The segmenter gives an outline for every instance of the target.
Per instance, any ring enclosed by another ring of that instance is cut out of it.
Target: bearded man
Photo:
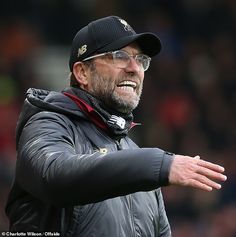
[[[174,185],[188,186],[209,191],[222,188],[219,182],[226,180],[223,167],[203,160],[199,156],[193,157],[172,154],[157,148],[140,148],[128,136],[129,131],[134,125],[132,111],[137,107],[142,91],[145,71],[149,68],[151,58],[160,52],[161,46],[159,38],[154,34],[148,32],[137,34],[126,21],[116,16],[109,16],[91,22],[77,33],[72,43],[71,53],[69,63],[71,72],[70,79],[70,87],[58,92],[35,89],[29,89],[17,126],[16,144],[17,148],[17,159],[15,180],[7,202],[6,212],[9,218],[11,231],[33,231],[39,233],[51,232],[58,233],[62,236],[99,237],[128,237],[132,236],[153,237],[161,236],[170,237],[171,231],[165,209],[161,191],[161,186]]]

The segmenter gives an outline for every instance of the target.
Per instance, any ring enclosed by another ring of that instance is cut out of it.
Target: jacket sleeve
[[[165,209],[164,202],[162,194],[161,189],[156,189],[158,190],[155,190],[158,203],[159,208],[159,212],[158,212],[160,216],[159,221],[158,231],[157,236],[164,237],[170,237],[172,236],[171,231],[170,225],[168,219]]]
[[[75,150],[75,132],[79,133],[79,130],[74,128],[72,122],[66,117],[55,113],[45,112],[41,112],[31,118],[25,126],[20,137],[18,149],[18,156],[16,168],[16,182],[27,192],[43,201],[59,206],[74,205],[79,205],[97,202],[107,199],[132,193],[139,191],[148,191],[164,185],[168,185],[168,177],[169,169],[173,156],[157,148],[145,148],[129,149],[103,154],[97,151],[89,154],[85,152],[85,138],[82,133],[78,134],[81,151]]]

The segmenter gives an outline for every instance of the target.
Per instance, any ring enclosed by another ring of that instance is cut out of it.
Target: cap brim
[[[156,55],[160,52],[161,48],[161,42],[159,38],[154,34],[150,33],[140,33],[142,34],[137,34],[124,37],[121,38],[109,44],[102,48],[97,50],[99,53],[111,51],[120,49],[134,42],[136,42],[144,54],[148,55],[148,56],[152,57]]]

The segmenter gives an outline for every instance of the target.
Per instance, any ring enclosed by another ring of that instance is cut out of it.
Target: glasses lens
[[[139,54],[141,55],[136,55],[136,62],[139,63],[137,64],[141,66],[144,71],[145,71],[149,68],[150,62],[150,57],[146,56],[148,55]]]
[[[117,51],[113,52],[113,60],[115,65],[120,68],[123,68],[127,67],[128,64],[130,60],[130,58],[127,52],[123,51]]]
[[[142,54],[141,54],[134,56],[129,55],[127,52],[120,50],[112,52],[113,60],[114,64],[119,68],[126,68],[130,62],[131,58],[131,57],[135,57],[134,58],[136,62],[140,68],[141,69],[145,71],[149,68],[151,58],[146,55]]]

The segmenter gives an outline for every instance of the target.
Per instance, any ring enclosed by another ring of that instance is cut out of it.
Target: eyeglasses
[[[127,67],[131,61],[131,58],[135,58],[134,59],[141,70],[145,71],[149,68],[151,59],[149,56],[143,54],[131,55],[126,52],[127,51],[120,50],[116,50],[118,51],[109,52],[98,54],[88,57],[81,61],[87,61],[95,58],[104,56],[108,56],[108,59],[112,59],[114,65],[118,68],[123,69]]]

